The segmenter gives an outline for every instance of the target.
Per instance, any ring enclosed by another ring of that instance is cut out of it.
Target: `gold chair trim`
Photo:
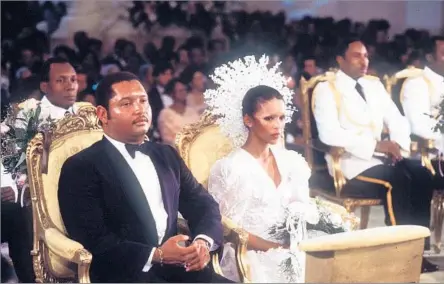
[[[85,249],[81,245],[69,239],[61,232],[56,228],[49,215],[47,204],[42,191],[43,185],[42,174],[47,166],[48,158],[48,153],[52,150],[48,147],[50,142],[58,143],[59,138],[71,135],[73,135],[80,130],[91,131],[101,131],[95,112],[95,107],[90,104],[78,104],[79,107],[76,115],[68,115],[57,122],[56,127],[53,131],[46,133],[38,133],[31,141],[28,146],[26,153],[26,158],[30,185],[33,217],[33,250],[30,252],[33,257],[33,267],[37,283],[71,282],[73,279],[62,279],[52,274],[54,270],[49,259],[49,252],[77,265],[76,275],[70,276],[73,278],[77,277],[78,283],[90,283],[89,271],[92,260],[92,254]],[[45,242],[45,233],[51,230],[57,232],[67,240],[77,244],[76,248],[69,252],[70,256],[64,255],[55,248],[48,247]]]
[[[387,190],[386,198],[387,200],[387,206],[390,219],[392,225],[396,225],[396,221],[394,212],[393,208],[392,197],[391,190],[392,192],[392,186],[389,182],[379,179],[369,177],[365,177],[365,176],[360,175],[355,178],[357,179],[366,182],[377,184],[384,186]]]
[[[234,224],[229,218],[222,216],[222,222],[224,229],[224,241],[233,243],[235,247],[236,263],[241,282],[245,283],[249,283],[251,278],[250,271],[247,259],[247,252],[248,232]],[[188,166],[190,162],[189,151],[189,147],[197,138],[207,127],[214,126],[217,118],[208,111],[206,111],[198,122],[185,126],[176,136],[175,144],[179,154],[185,162]],[[212,262],[215,272],[221,275],[223,275],[219,260],[219,255],[215,254],[212,258]]]

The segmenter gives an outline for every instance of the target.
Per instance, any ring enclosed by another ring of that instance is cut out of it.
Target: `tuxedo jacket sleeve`
[[[149,257],[153,247],[145,244],[123,240],[119,238],[116,234],[110,231],[106,222],[112,222],[112,220],[107,220],[107,214],[103,204],[103,196],[106,196],[106,188],[103,188],[101,179],[93,162],[85,155],[74,155],[65,162],[62,168],[59,183],[58,196],[61,214],[69,237],[80,243],[88,250],[92,253],[94,257],[92,265],[93,270],[109,271],[109,274],[122,275],[134,275],[141,272]]]
[[[180,184],[179,207],[179,211],[188,222],[193,237],[203,234],[213,239],[215,244],[219,246],[223,245],[223,229],[221,221],[221,216],[218,203],[214,199],[201,184],[199,184],[174,148],[170,146],[163,146],[168,156],[170,157],[169,160],[175,163],[178,170],[178,176]]]

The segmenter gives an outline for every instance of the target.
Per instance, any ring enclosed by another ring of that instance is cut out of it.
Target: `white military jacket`
[[[444,141],[443,134],[434,131],[433,129],[436,123],[435,117],[439,111],[437,108],[444,97],[444,77],[436,73],[426,66],[421,74],[406,79],[401,89],[400,97],[404,113],[408,120],[411,128],[411,132],[425,139],[430,139],[435,140],[436,144],[435,145],[441,152],[444,151]]]
[[[381,82],[377,77],[365,76],[356,81],[341,71],[339,71],[327,81],[318,83],[313,92],[313,112],[316,122],[320,140],[330,146],[343,147],[346,152],[341,158],[341,168],[345,177],[351,179],[368,169],[374,166],[382,164],[381,160],[374,157],[376,145],[380,139],[385,124],[389,130],[391,140],[398,143],[407,154],[410,150],[410,132],[407,120],[402,116]],[[365,101],[355,88],[357,81],[361,85],[365,96]],[[332,158],[327,153],[326,158],[331,175],[332,173]]]

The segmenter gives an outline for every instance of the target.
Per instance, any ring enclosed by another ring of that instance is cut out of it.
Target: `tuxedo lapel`
[[[141,224],[143,224],[144,232],[145,237],[150,244],[157,245],[158,243],[158,236],[154,218],[144,192],[137,178],[131,168],[118,150],[105,138],[103,138],[102,143],[104,144],[105,152],[104,158],[109,160],[109,164],[111,169],[110,178],[116,177],[117,181],[116,185],[122,190],[130,206],[138,217]]]
[[[153,148],[152,142],[146,142],[146,149],[147,153],[151,159],[157,173],[161,189],[164,208],[168,215],[168,219],[167,223],[169,229],[173,225],[171,223],[173,219],[171,218],[172,214],[177,214],[177,212],[173,212],[173,204],[172,204],[174,196],[174,191],[171,191],[170,188],[172,184],[175,180],[172,175],[171,171],[167,166],[165,162],[163,157],[156,151]]]

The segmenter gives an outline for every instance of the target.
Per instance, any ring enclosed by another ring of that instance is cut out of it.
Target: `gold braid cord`
[[[393,208],[392,197],[391,190],[392,192],[392,186],[389,182],[382,180],[379,179],[362,176],[357,176],[356,179],[359,180],[366,182],[377,184],[384,186],[387,190],[387,197],[386,195],[387,202],[387,206],[390,219],[392,225],[396,225],[396,221],[394,212]]]

